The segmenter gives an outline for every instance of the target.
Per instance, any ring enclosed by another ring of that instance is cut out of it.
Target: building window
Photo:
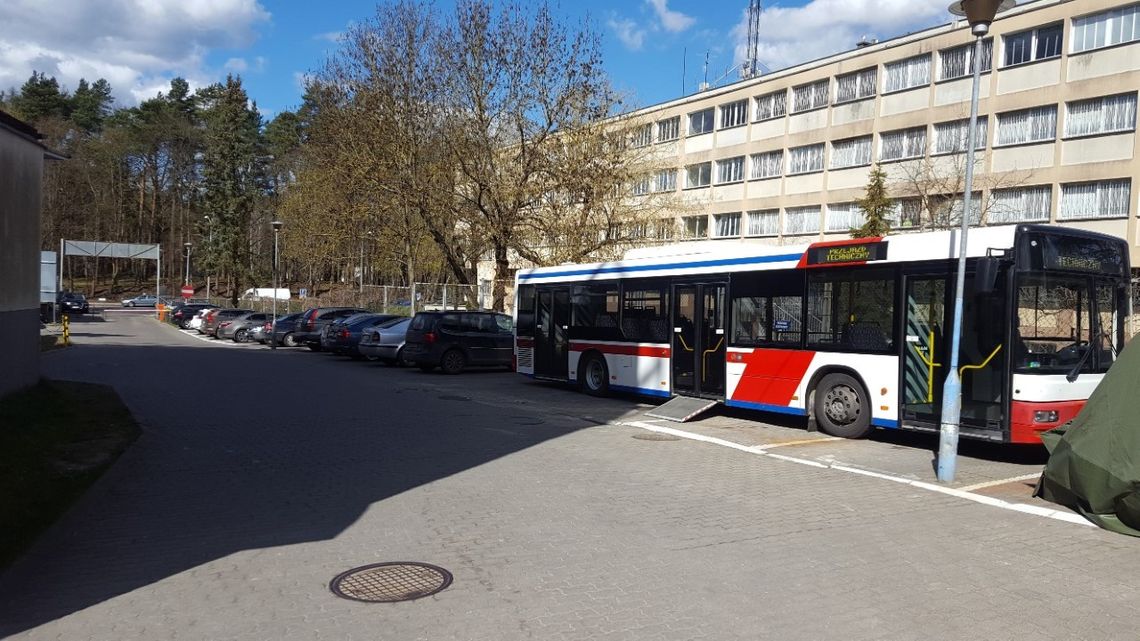
[[[708,187],[711,182],[711,162],[706,162],[687,166],[686,170],[687,172],[686,188]]]
[[[854,203],[843,203],[839,204],[828,205],[826,232],[835,232],[846,233],[863,225],[865,218],[861,209]]]
[[[1063,26],[1059,23],[1004,36],[1004,53],[1003,66],[1010,66],[1060,56],[1061,52]]]
[[[783,164],[783,150],[756,154],[751,155],[751,171],[750,178],[755,179],[778,177],[782,174]]]
[[[989,224],[996,224],[1041,221],[1046,221],[1050,218],[1052,187],[1048,185],[1006,189],[996,189],[991,194],[991,201],[988,219]]]
[[[780,91],[768,94],[755,98],[756,105],[755,120],[760,121],[784,116],[786,112],[787,93],[785,89]]]
[[[1130,179],[1113,180],[1085,183],[1061,184],[1061,197],[1058,218],[1064,220],[1095,218],[1108,218],[1125,217],[1130,213]]]
[[[689,114],[688,136],[697,135],[707,133],[713,131],[714,123],[714,108],[710,108]]]
[[[793,113],[798,113],[828,106],[829,92],[829,80],[825,79],[813,83],[793,88]]]
[[[939,79],[946,80],[963,77],[972,74],[974,69],[974,43],[943,50],[939,53],[940,62],[940,70]],[[993,44],[992,39],[985,39],[983,44],[980,69],[983,73],[991,70]]]
[[[881,141],[880,160],[887,161],[920,157],[925,154],[926,142],[926,127],[913,128],[882,133],[880,137]]]
[[[671,192],[675,190],[677,186],[677,169],[666,169],[658,171],[655,175],[653,188],[655,192]]]
[[[922,203],[921,199],[916,198],[896,199],[893,204],[891,218],[892,224],[900,228],[911,228],[920,227],[922,223]]]
[[[789,149],[788,176],[792,175],[822,171],[824,167],[824,143],[797,147]]]
[[[679,138],[680,115],[656,122],[657,134],[657,142],[663,142],[675,140]]]
[[[1067,137],[1131,131],[1135,129],[1137,105],[1137,93],[1119,95],[1067,103],[1066,107],[1065,136]]]
[[[876,95],[876,88],[877,68],[872,68],[837,76],[837,93],[836,102],[840,103],[872,97]]]
[[[686,239],[694,239],[707,238],[708,234],[708,217],[704,215],[686,216],[681,219],[682,225],[682,237]]]
[[[967,149],[969,120],[959,120],[934,124],[934,139],[933,152],[938,154],[962,152]],[[988,134],[988,119],[984,115],[977,120],[975,149],[980,150],[985,148]]]
[[[838,169],[868,165],[872,162],[872,136],[867,136],[833,142],[830,163],[830,169]]]
[[[961,224],[961,219],[964,208],[964,193],[960,193],[953,195],[946,195],[936,199],[932,199],[932,206],[931,219],[936,227],[956,226]],[[969,225],[980,226],[982,210],[981,192],[972,192],[970,210]]]
[[[931,57],[929,53],[914,57],[899,61],[884,64],[885,80],[884,92],[893,92],[928,85],[930,81],[930,69]]]
[[[1054,140],[1056,133],[1056,126],[1057,108],[1055,104],[1041,107],[997,115],[997,132],[994,145],[1008,145],[1048,141]]]
[[[746,99],[723,105],[719,107],[720,113],[720,129],[726,129],[745,125],[747,122],[748,100]]]
[[[768,210],[750,211],[747,215],[747,224],[746,235],[751,236],[775,236],[779,234],[779,210]]]
[[[1140,3],[1078,18],[1073,18],[1071,35],[1072,39],[1072,54],[1095,49],[1140,40]]]
[[[652,123],[634,127],[631,138],[631,145],[636,148],[648,146],[652,143],[653,124]]]
[[[744,156],[736,157],[717,161],[717,184],[723,184],[743,181],[744,177]]]
[[[714,237],[719,238],[736,237],[740,236],[741,213],[738,212],[734,213],[714,214]]]
[[[818,206],[807,206],[805,207],[790,207],[785,209],[785,225],[784,234],[791,235],[817,233],[820,231],[821,218],[821,208]]]
[[[649,177],[644,177],[636,180],[635,181],[632,186],[632,193],[636,196],[647,195],[650,191],[651,181]]]

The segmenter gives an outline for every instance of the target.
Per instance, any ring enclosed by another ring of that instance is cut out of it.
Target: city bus
[[[959,231],[938,231],[784,246],[698,243],[631,251],[620,261],[519,270],[516,279],[516,366],[518,373],[541,380],[570,382],[593,396],[618,391],[657,397],[696,397],[731,407],[805,416],[811,426],[838,437],[860,438],[877,427],[937,432],[950,345]],[[961,436],[1005,443],[1040,443],[1039,433],[1073,419],[1123,347],[1130,304],[1128,246],[1121,238],[1057,226],[1021,225],[971,229],[969,233],[959,371],[962,379]]]

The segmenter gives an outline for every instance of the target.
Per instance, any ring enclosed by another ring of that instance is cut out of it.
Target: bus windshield
[[[1014,329],[1013,366],[1018,373],[1047,374],[1093,373],[1107,371],[1122,345],[1119,291],[1113,278],[1046,272],[1029,272],[1021,275],[1017,289],[1017,325]]]

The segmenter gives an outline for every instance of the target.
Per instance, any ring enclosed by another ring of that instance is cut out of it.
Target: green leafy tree
[[[893,208],[893,201],[889,198],[885,184],[886,174],[880,167],[876,166],[872,169],[863,198],[856,201],[857,205],[864,214],[865,222],[858,228],[851,230],[851,236],[855,238],[880,237],[888,235],[891,230],[890,218]]]
[[[69,100],[66,92],[61,89],[55,77],[50,77],[43,73],[34,71],[31,77],[22,85],[18,95],[13,98],[11,106],[19,117],[27,121],[35,123],[45,118],[51,117],[66,118],[70,108]]]
[[[91,85],[85,79],[81,79],[75,91],[70,100],[70,117],[75,126],[88,133],[99,131],[102,127],[105,119],[110,114],[113,101],[110,84],[105,80],[101,78]]]

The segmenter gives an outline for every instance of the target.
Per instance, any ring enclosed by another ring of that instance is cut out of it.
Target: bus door
[[[538,377],[568,380],[570,305],[570,288],[538,288],[537,293],[534,363],[534,373]]]
[[[673,290],[673,329],[671,350],[672,388],[674,393],[681,395],[692,395],[713,398],[723,398],[725,391],[726,319],[726,286],[722,283],[706,284],[677,284]]]
[[[948,279],[946,275],[930,276],[907,276],[906,283],[906,313],[902,359],[903,418],[938,424],[939,419],[945,368],[948,362],[946,333],[947,321],[947,291]]]

